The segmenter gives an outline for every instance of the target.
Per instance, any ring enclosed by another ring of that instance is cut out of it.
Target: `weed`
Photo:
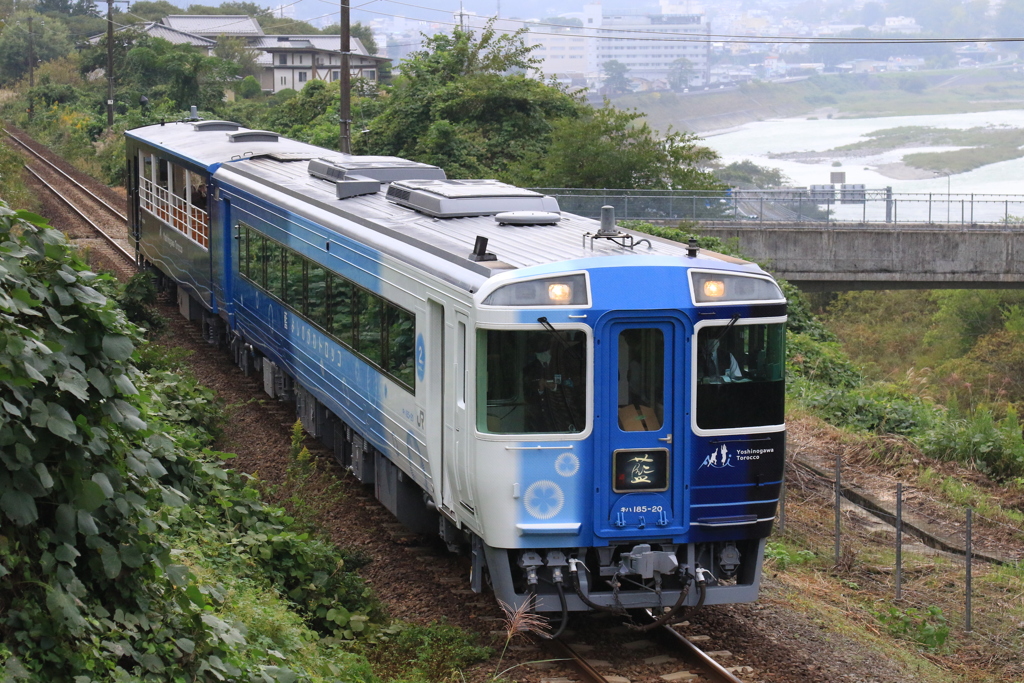
[[[458,673],[470,664],[487,659],[491,654],[490,648],[475,645],[471,634],[453,625],[445,623],[435,624],[428,626],[408,625],[393,630],[397,632],[385,642],[370,649],[367,654],[377,676],[382,680],[428,681],[432,683],[455,680]]]
[[[495,672],[492,678],[498,679],[514,667],[499,671],[502,662],[510,644],[515,637],[531,633],[546,635],[549,629],[548,620],[532,611],[535,604],[535,598],[531,595],[517,608],[513,608],[502,600],[498,601],[505,615],[504,623],[506,636],[502,651],[495,668]]]
[[[780,542],[770,542],[766,544],[765,553],[765,559],[773,561],[775,565],[779,570],[784,571],[790,567],[810,562],[815,559],[815,553],[809,550],[801,550],[795,551],[789,548]]]
[[[890,607],[887,613],[880,613],[878,617],[892,636],[915,642],[931,652],[936,652],[944,646],[950,631],[947,621],[940,608],[933,605],[928,607],[925,613],[915,608],[909,608],[904,612],[895,607]]]

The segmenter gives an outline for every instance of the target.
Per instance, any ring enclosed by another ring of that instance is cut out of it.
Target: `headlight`
[[[570,275],[509,283],[498,288],[485,298],[483,304],[490,306],[585,306],[589,303],[585,276],[581,274]]]

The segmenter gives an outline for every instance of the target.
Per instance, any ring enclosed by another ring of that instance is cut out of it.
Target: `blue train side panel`
[[[432,493],[432,483],[425,454],[424,435],[415,422],[415,397],[410,391],[385,377],[366,361],[336,342],[321,330],[240,275],[240,256],[236,248],[230,256],[228,286],[234,329],[294,378],[321,403],[355,430],[381,452],[386,454],[423,489]],[[365,246],[343,237],[336,232],[274,206],[242,189],[221,182],[220,195],[232,224],[224,230],[231,241],[238,244],[238,225],[244,224],[370,291],[380,293],[384,279],[380,270],[380,255]]]

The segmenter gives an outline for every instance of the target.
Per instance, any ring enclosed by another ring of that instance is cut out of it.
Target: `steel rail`
[[[541,641],[546,647],[550,651],[558,658],[568,660],[568,662],[580,675],[586,683],[607,683],[606,678],[570,647],[570,646],[559,639],[554,639],[548,640],[546,639]]]
[[[123,256],[133,268],[138,269],[138,265],[135,256],[118,243],[115,238],[109,235],[86,215],[83,211],[60,193],[57,189],[44,179],[34,170],[26,165],[25,168],[30,173],[76,214],[90,225],[105,240]]]
[[[5,134],[26,150],[36,158],[44,163],[51,169],[59,174],[72,183],[80,190],[88,195],[111,212],[122,220],[127,222],[127,216],[122,213],[119,209],[111,205],[103,199],[34,150],[26,143],[5,129],[0,129]],[[33,171],[37,178],[40,177]]]
[[[718,662],[668,625],[661,628],[657,631],[672,639],[674,643],[682,647],[686,659],[702,670],[702,675],[716,683],[743,683],[743,681],[730,672]]]

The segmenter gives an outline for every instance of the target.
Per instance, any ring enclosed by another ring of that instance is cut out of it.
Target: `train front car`
[[[784,457],[784,352],[786,301],[776,282],[754,265],[655,240],[655,252],[677,251],[686,255],[653,255],[645,244],[629,253],[553,264],[498,275],[476,294],[477,499],[486,502],[484,554],[496,596],[507,603],[520,604],[534,594],[537,611],[667,608],[751,601],[757,597],[765,540],[771,530],[782,481]]]
[[[295,401],[304,425],[411,530],[439,534],[450,548],[472,550],[472,588],[482,592],[486,574],[498,600],[517,606],[534,596],[541,612],[665,608],[749,601],[757,597],[762,556],[780,492],[784,457],[784,296],[772,278],[754,264],[618,228],[610,215],[600,222],[561,211],[555,198],[490,180],[447,180],[442,169],[401,159],[344,155],[229,122],[192,120],[142,127],[126,133],[132,222],[142,260],[176,285],[183,314],[204,321],[210,342],[228,343],[244,370],[261,373],[269,396]]]

